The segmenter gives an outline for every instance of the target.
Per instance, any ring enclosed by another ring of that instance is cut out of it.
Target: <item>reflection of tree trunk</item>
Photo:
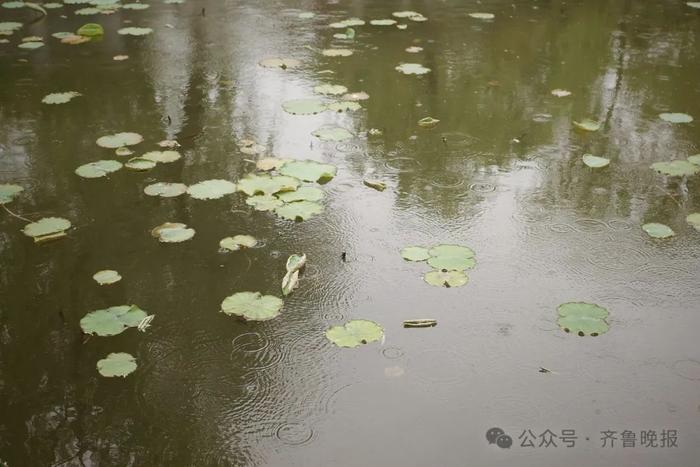
[[[614,109],[623,80],[625,55],[627,43],[627,36],[625,30],[618,40],[616,40],[617,44],[615,48],[618,53],[617,59],[616,80],[612,98],[608,109],[606,115],[604,126],[604,128],[609,128],[609,123],[614,112]],[[629,0],[626,0],[622,18],[625,18],[629,10],[630,4]],[[620,28],[623,29],[626,25],[623,19],[619,24]]]

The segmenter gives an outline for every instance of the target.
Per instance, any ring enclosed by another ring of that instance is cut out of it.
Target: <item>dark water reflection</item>
[[[0,47],[0,183],[21,183],[26,192],[10,207],[32,218],[54,215],[70,218],[77,227],[66,240],[36,247],[21,234],[19,221],[0,213],[0,458],[12,465],[612,465],[697,465],[699,427],[700,236],[685,224],[685,215],[700,210],[698,177],[681,184],[665,181],[648,169],[649,163],[698,154],[700,137],[700,12],[675,1],[350,1],[188,2],[172,6],[153,0],[150,9],[96,17],[108,32],[100,43],[63,46],[49,34],[78,28],[85,21],[68,6],[25,28]],[[271,154],[321,160],[338,165],[323,215],[297,225],[249,209],[239,195],[215,201],[147,198],[142,187],[156,180],[192,183],[212,178],[236,179],[253,169],[235,143],[252,137]],[[76,166],[111,155],[93,143],[98,136],[132,130],[146,136],[139,151],[166,137],[181,141],[183,160],[143,173],[121,171],[104,180],[83,180],[72,174]],[[252,290],[277,294],[286,256],[303,250],[311,259],[300,289],[286,300],[283,317],[259,325],[243,324],[218,313],[220,301],[235,291]],[[467,287],[449,290],[430,288],[421,282],[422,267],[404,263],[397,251],[406,244],[463,243],[475,248],[479,262]],[[84,340],[77,323],[88,310],[132,302],[157,315],[149,332]],[[340,84],[372,96],[355,115],[290,116],[281,110],[281,101],[308,96],[318,83]],[[611,332],[592,340],[560,333],[554,319],[557,304],[574,300],[594,301],[611,309]],[[495,425],[516,436],[522,431],[576,429],[581,437],[576,448],[501,450],[484,442],[484,432]],[[350,318],[371,318],[386,327],[385,343],[342,352],[325,341],[323,329]],[[393,27],[359,26],[353,43],[334,40],[327,24],[348,17],[385,18],[397,10],[418,10],[430,18],[400,31]],[[679,430],[679,448],[600,448],[600,430]],[[129,351],[139,359],[139,370],[123,381],[99,378],[94,362],[113,351]],[[184,222],[198,230],[192,242],[174,246],[158,245],[147,232],[164,221]],[[248,232],[263,240],[265,247],[225,256],[216,250],[221,237]],[[348,143],[320,143],[309,134],[324,123],[340,124],[360,136]],[[668,223],[678,234],[672,241],[653,242],[638,227],[649,221]],[[270,56],[295,57],[304,63],[299,70],[268,70],[256,63]],[[70,89],[84,94],[68,105],[47,107],[39,102],[45,94]],[[97,288],[91,274],[106,267],[118,270],[125,280],[109,288]],[[402,61],[423,63],[433,71],[421,77],[399,75],[393,68]],[[438,328],[403,331],[401,320],[421,316],[438,318]],[[579,161],[586,151],[611,158],[609,169],[593,172]],[[156,30],[144,39],[115,34],[126,20]],[[684,112],[697,117],[690,125],[672,125],[658,119],[659,112]],[[43,35],[47,45],[33,52],[15,48],[19,36]],[[585,118],[602,121],[602,131],[586,135],[572,130],[572,121]],[[317,50],[332,46],[353,48],[353,57],[323,58]],[[389,188],[380,194],[361,185],[364,176],[384,179]],[[0,19],[28,21],[28,12],[0,8]],[[496,13],[496,21],[481,22],[465,16],[474,10]],[[415,122],[428,115],[442,120],[434,130],[420,129]],[[572,91],[570,98],[552,97],[554,87]],[[315,19],[298,19],[300,11],[315,11]],[[424,49],[415,55],[404,51],[412,44]],[[371,128],[382,129],[382,136],[364,136]],[[116,54],[129,54],[127,62],[112,61]]]

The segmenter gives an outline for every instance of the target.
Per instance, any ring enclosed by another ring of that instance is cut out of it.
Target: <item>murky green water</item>
[[[700,455],[699,234],[684,219],[700,209],[700,183],[695,175],[682,184],[654,173],[649,164],[700,153],[700,12],[679,1],[277,1],[188,2],[173,6],[154,0],[148,10],[77,18],[70,5],[28,25],[0,45],[0,183],[20,183],[26,190],[7,207],[28,218],[63,216],[75,224],[67,239],[36,245],[19,231],[25,223],[0,210],[0,458],[13,466],[84,465],[469,466],[695,466]],[[255,169],[236,144],[252,137],[271,155],[313,159],[337,165],[339,175],[326,186],[325,213],[299,224],[251,210],[240,193],[213,201],[149,198],[142,189],[156,180],[192,183],[217,177],[234,181]],[[94,144],[98,136],[132,130],[145,136],[136,153],[157,149],[157,140],[177,138],[183,159],[142,173],[122,169],[105,179],[83,180],[72,172],[80,164],[116,156]],[[287,255],[301,252],[310,258],[299,288],[286,299],[282,316],[264,323],[243,323],[218,312],[223,298],[243,289],[278,295]],[[446,243],[468,244],[479,258],[466,287],[447,289],[428,286],[421,277],[428,267],[403,261],[398,252],[405,245]],[[87,311],[133,302],[156,316],[146,334],[131,330],[114,337],[84,337],[78,323]],[[293,116],[282,111],[282,101],[310,96],[319,83],[339,84],[372,96],[354,113]],[[610,309],[610,332],[595,338],[565,334],[556,324],[556,306],[567,301],[589,301]],[[385,342],[341,350],[325,340],[325,328],[355,318],[371,319],[385,326]],[[396,10],[416,10],[430,18],[427,22],[400,21],[409,27],[359,26],[354,41],[333,40],[329,23],[353,16],[369,19],[389,18]],[[100,377],[95,362],[111,352],[130,352],[140,367],[126,379]],[[101,22],[107,32],[101,42],[65,45],[49,34],[72,30],[89,21]],[[183,222],[197,230],[191,242],[161,245],[148,232],[165,221]],[[522,431],[539,434],[576,429],[576,446],[522,447]],[[225,255],[217,251],[220,238],[246,232],[262,240],[262,247]],[[324,123],[338,124],[359,136],[349,141],[325,144],[309,134]],[[259,60],[274,56],[299,58],[303,66],[285,71],[258,67]],[[672,226],[675,238],[651,240],[639,227],[649,221]],[[509,450],[488,444],[484,435],[490,427],[500,427],[515,441]],[[73,90],[84,95],[65,105],[49,106],[40,102],[47,93]],[[91,276],[100,269],[117,269],[124,278],[117,285],[98,287]],[[0,20],[27,22],[39,17],[31,11],[0,8]],[[433,71],[423,76],[406,76],[393,69],[401,62],[421,63]],[[610,158],[610,168],[593,171],[580,162],[585,152]],[[683,112],[697,117],[694,123],[673,125],[657,118],[660,112]],[[126,22],[155,29],[151,36],[131,37],[115,33]],[[436,329],[402,329],[403,319],[437,318]],[[598,133],[581,133],[571,124],[587,117],[603,123]],[[36,50],[17,49],[20,37],[43,36],[47,46]],[[354,49],[350,58],[328,58],[319,51],[332,46]],[[385,180],[388,190],[379,193],[361,184],[364,177]],[[662,430],[677,430],[677,447],[661,447]],[[434,129],[421,129],[416,122],[427,115],[442,120]],[[602,447],[601,431],[617,431],[615,447]],[[641,446],[642,431],[657,433],[657,447]],[[622,431],[636,432],[636,447],[622,447]],[[493,22],[468,18],[475,11],[495,13]],[[552,97],[555,87],[572,91],[570,97]],[[303,10],[317,13],[314,19],[297,18]]]

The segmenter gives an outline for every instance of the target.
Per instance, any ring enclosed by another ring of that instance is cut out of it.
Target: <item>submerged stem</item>
[[[1,204],[2,207],[7,213],[16,218],[29,223],[33,223],[34,221],[28,219],[11,211],[5,204]]]

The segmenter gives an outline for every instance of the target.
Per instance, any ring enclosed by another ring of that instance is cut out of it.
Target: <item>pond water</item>
[[[0,46],[0,183],[21,185],[25,190],[4,207],[25,218],[62,217],[73,222],[66,239],[36,244],[21,232],[25,222],[0,209],[0,459],[12,466],[56,465],[485,466],[697,466],[700,431],[700,234],[685,219],[700,208],[700,177],[664,177],[649,165],[700,154],[700,10],[679,1],[529,0],[457,1],[286,0],[166,3],[152,0],[148,9],[83,16],[73,14],[85,4],[46,10],[0,8],[0,20],[25,23]],[[271,156],[315,160],[337,166],[337,176],[324,186],[323,213],[299,223],[250,208],[242,192],[208,200],[146,197],[143,187],[161,181],[191,184],[210,179],[238,180],[255,169],[255,159]],[[132,148],[137,155],[158,149],[159,140],[177,139],[182,159],[142,172],[122,169],[104,178],[84,179],[73,173],[78,166],[101,159],[129,160],[95,144],[98,137],[121,132],[138,132],[145,140]],[[465,287],[432,287],[422,280],[429,266],[401,259],[402,247],[443,243],[470,246],[478,258]],[[222,299],[242,290],[278,296],[288,255],[304,252],[309,258],[296,290],[285,298],[281,316],[266,322],[244,322],[220,312]],[[145,333],[132,328],[114,337],[87,337],[79,320],[89,311],[133,303],[155,316]],[[284,101],[315,96],[314,86],[333,83],[370,96],[357,111],[292,116],[281,108]],[[567,334],[557,325],[557,306],[571,301],[595,303],[609,310],[609,332],[596,337]],[[337,347],[325,338],[325,329],[352,319],[370,319],[384,327],[384,340],[351,349]],[[133,354],[139,367],[125,378],[102,378],[95,363],[113,351]],[[182,222],[197,231],[193,239],[177,244],[158,243],[149,230],[165,222]],[[75,30],[89,21],[102,24],[105,36],[83,44],[64,44],[51,33]],[[235,234],[253,234],[257,247],[223,254],[217,242]],[[335,39],[329,24],[355,16],[366,21],[351,39]],[[310,133],[331,123],[351,131],[352,139],[326,143]],[[368,24],[402,10],[420,11],[428,20],[397,19],[406,29]],[[672,238],[652,239],[640,227],[651,221],[666,224],[676,233]],[[498,426],[514,441],[508,450],[487,442],[486,431]],[[118,270],[122,281],[100,287],[91,276],[104,269]],[[257,63],[271,57],[298,59],[299,67],[265,68]],[[79,91],[69,104],[42,104],[47,93]],[[404,329],[402,321],[415,318],[436,318],[436,328]],[[609,158],[609,167],[593,170],[581,162],[585,153]],[[394,67],[414,62],[430,69],[425,75],[404,75]],[[658,118],[660,113],[695,115],[693,123],[671,123]],[[46,45],[33,50],[16,47],[26,36],[40,36]],[[578,130],[572,122],[588,119],[601,123],[596,132]],[[119,35],[118,28],[152,27],[146,36]],[[244,138],[263,146],[257,156],[240,151]],[[362,184],[365,178],[382,180],[387,188],[380,192]],[[329,47],[353,50],[348,57],[324,56]],[[562,443],[562,430],[575,430],[574,447]],[[441,120],[431,129],[417,125],[425,116]],[[605,431],[616,431],[614,447],[602,443]],[[491,21],[467,16],[473,12],[493,13]],[[554,88],[572,93],[557,98]]]

